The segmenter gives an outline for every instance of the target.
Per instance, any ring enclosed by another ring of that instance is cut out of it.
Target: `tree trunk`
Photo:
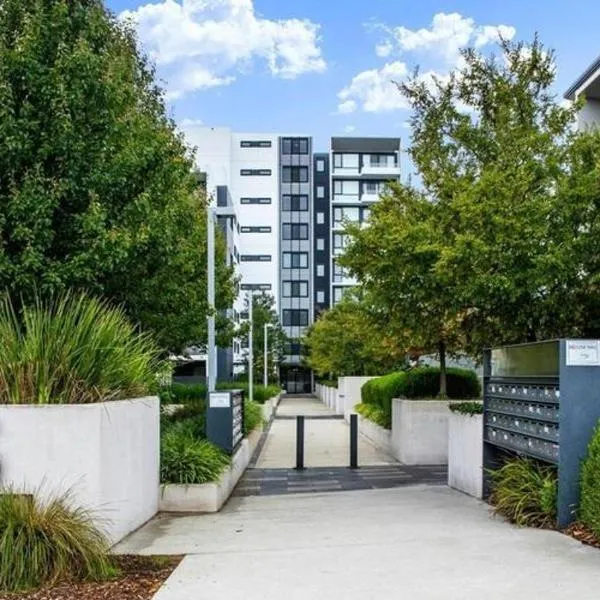
[[[447,388],[446,365],[446,345],[444,341],[440,340],[438,344],[439,359],[440,365],[440,387],[438,396],[442,399],[447,399]]]

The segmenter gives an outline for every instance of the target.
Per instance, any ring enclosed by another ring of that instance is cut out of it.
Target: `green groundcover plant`
[[[391,423],[392,401],[395,398],[420,399],[436,399],[440,391],[440,369],[431,367],[419,367],[410,370],[392,373],[369,380],[361,387],[361,395],[362,403],[377,406],[384,412],[387,420]],[[479,398],[481,391],[480,384],[475,372],[469,370],[454,368],[449,368],[447,372],[447,396],[451,399],[458,399]]]
[[[52,584],[62,579],[73,578],[81,580],[101,580],[116,574],[110,562],[108,552],[109,546],[104,534],[94,525],[90,511],[72,507],[70,492],[41,503],[34,495],[21,495],[4,488],[0,493],[0,592],[16,592]]]
[[[259,403],[246,401],[245,403],[244,418],[244,434],[247,435],[263,424],[263,420],[262,407]]]
[[[496,513],[501,515],[517,525],[544,528],[554,528],[556,524],[557,502],[557,471],[555,467],[544,465],[532,459],[518,457],[507,461],[503,466],[496,470],[489,471],[492,489],[490,500]]]
[[[168,386],[164,387],[160,390],[160,398],[162,404],[187,404],[205,400],[207,392],[206,386],[202,384],[184,384],[175,382]],[[281,393],[281,389],[275,385],[270,385],[266,386],[255,384],[253,387],[253,401],[261,404]],[[240,389],[244,391],[245,398],[249,398],[248,385],[246,382],[217,382],[216,389],[223,390]]]
[[[378,425],[387,429],[391,429],[391,420],[383,410],[378,406],[364,403],[360,403],[355,406],[356,412],[365,418],[372,421]]]
[[[452,412],[469,416],[483,414],[483,402],[469,401],[471,402],[463,402],[450,404],[449,408]]]
[[[598,539],[600,539],[600,424],[597,428],[589,445],[587,455],[582,465],[581,476],[581,500],[579,512],[579,517],[582,523],[591,530]]]
[[[81,294],[67,292],[47,300],[37,299],[32,303],[18,308],[6,295],[0,302],[0,404],[67,404],[88,403],[144,396],[157,385],[157,372],[163,367],[158,359],[159,351],[151,337],[138,331],[130,322],[121,308],[114,307],[105,301]]]

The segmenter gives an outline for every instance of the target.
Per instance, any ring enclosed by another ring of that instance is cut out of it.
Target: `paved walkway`
[[[348,424],[315,398],[307,396],[283,396],[277,410],[276,417],[271,426],[268,437],[256,464],[257,469],[290,468],[295,467],[296,453],[296,415],[303,415],[307,417],[305,421],[305,467],[344,467],[349,465],[349,438],[350,432]],[[359,436],[358,459],[360,466],[398,464],[395,460],[376,448],[363,436]]]
[[[515,528],[491,517],[485,504],[442,486],[413,486],[390,489],[334,493],[233,498],[219,515],[171,517],[162,515],[119,546],[118,551],[148,554],[188,554],[154,600],[374,600],[597,600],[600,587],[600,552],[555,532]]]

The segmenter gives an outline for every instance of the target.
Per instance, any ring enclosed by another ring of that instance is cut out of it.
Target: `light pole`
[[[249,401],[252,402],[253,400],[253,294],[251,290],[248,295],[249,301],[249,312],[248,310],[250,326],[249,331],[249,341],[248,364],[249,388]]]
[[[264,365],[263,380],[263,384],[265,387],[268,386],[268,329],[273,327],[271,323],[265,323],[264,326]]]

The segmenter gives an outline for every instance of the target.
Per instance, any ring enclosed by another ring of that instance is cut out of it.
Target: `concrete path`
[[[341,467],[349,465],[349,427],[343,419],[337,418],[335,414],[317,399],[309,396],[283,396],[264,446],[256,464],[258,469],[275,468],[291,468],[295,467],[296,445],[296,423],[293,417],[305,414],[305,467]],[[396,464],[396,460],[375,448],[364,436],[359,435],[358,457],[360,466]]]
[[[485,504],[441,486],[415,486],[382,490],[300,495],[264,496],[232,499],[221,514],[207,516],[159,517],[120,545],[118,551],[148,554],[189,554],[156,596],[155,600],[359,600],[586,600],[597,600],[600,587],[600,552],[555,532],[516,528],[491,517]]]

